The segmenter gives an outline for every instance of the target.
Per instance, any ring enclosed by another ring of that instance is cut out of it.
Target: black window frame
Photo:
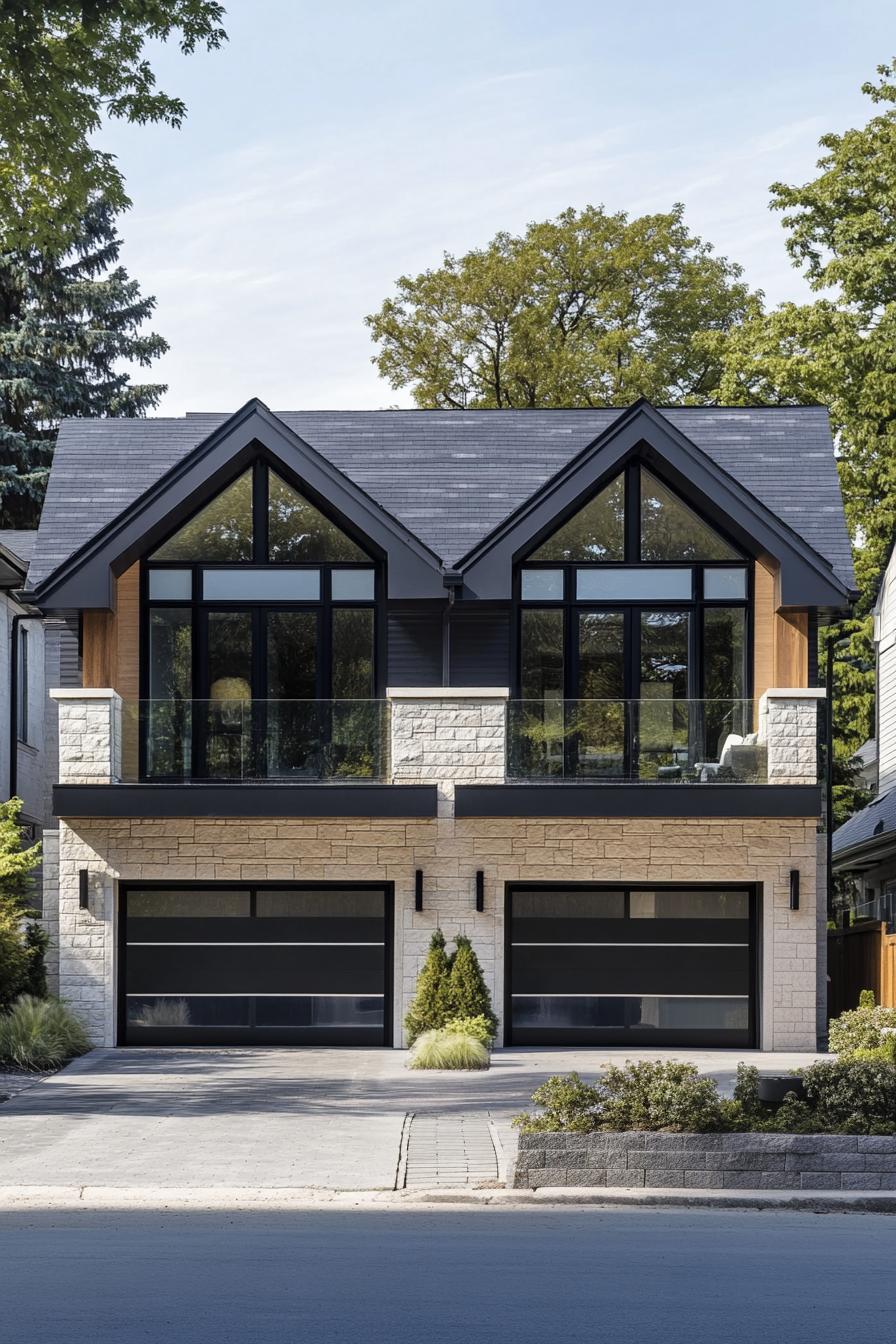
[[[382,698],[384,692],[386,585],[385,556],[302,482],[287,474],[282,464],[260,451],[249,464],[243,462],[230,478],[219,486],[219,495],[250,469],[252,473],[252,559],[248,561],[156,561],[152,554],[210,503],[209,497],[204,499],[188,514],[180,515],[164,538],[155,540],[150,551],[141,558],[139,578],[139,693],[141,704],[150,699],[150,622],[153,609],[188,610],[191,614],[191,701],[207,700],[208,647],[207,640],[208,614],[215,611],[252,613],[253,650],[252,681],[253,696],[267,674],[262,662],[264,640],[258,637],[266,612],[311,612],[318,615],[318,657],[316,667],[316,700],[332,700],[332,612],[337,609],[373,611],[372,675],[370,701]],[[268,561],[268,472],[274,471],[365,552],[368,561]],[[266,572],[305,570],[320,574],[320,590],[318,599],[206,599],[203,594],[203,572],[235,569]],[[332,572],[371,569],[374,579],[372,599],[333,599],[332,594]],[[151,572],[166,571],[190,571],[190,598],[151,598],[148,592]],[[148,775],[145,715],[140,713],[138,769],[140,779],[156,782],[179,782],[183,776]],[[192,779],[202,777],[195,772],[205,755],[194,728]]]
[[[29,740],[30,726],[29,681],[29,632],[22,623],[17,632],[18,641],[16,679],[17,691],[16,722],[16,734],[17,742],[27,746],[31,745]]]

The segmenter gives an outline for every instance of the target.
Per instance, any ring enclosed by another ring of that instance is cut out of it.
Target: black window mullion
[[[260,459],[254,463],[253,478],[253,545],[252,554],[254,563],[268,563],[268,506],[269,502],[268,471],[267,465]]]

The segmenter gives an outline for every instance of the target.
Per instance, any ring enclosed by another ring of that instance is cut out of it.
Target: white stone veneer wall
[[[762,695],[759,708],[759,738],[767,743],[768,761],[768,782],[772,784],[815,784],[818,780],[818,709],[824,698],[824,691],[812,689],[772,689]]]
[[[504,692],[397,692],[392,699],[394,782],[436,782],[440,796],[439,816],[431,821],[394,818],[287,818],[67,819],[59,824],[59,885],[60,991],[81,1012],[97,1044],[115,1042],[116,880],[227,881],[382,881],[395,883],[395,1041],[434,927],[441,926],[449,941],[460,931],[471,937],[492,990],[497,1013],[503,1010],[504,891],[513,881],[746,882],[759,884],[763,890],[762,1048],[786,1050],[814,1049],[816,1029],[816,863],[819,850],[812,818],[454,818],[453,793],[456,782],[502,782],[504,775]],[[96,782],[117,777],[120,737],[113,693],[88,692],[79,707],[77,692],[58,693],[64,754],[60,774],[66,782]],[[800,910],[789,910],[789,871],[795,867],[802,873]],[[90,911],[78,909],[78,871],[88,869]],[[475,911],[475,872],[485,873],[485,911]],[[769,735],[793,727],[793,717],[765,716]],[[414,910],[414,871],[424,872],[424,909]]]

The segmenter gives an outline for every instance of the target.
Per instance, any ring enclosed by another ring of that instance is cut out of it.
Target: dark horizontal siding
[[[442,684],[442,616],[439,610],[394,609],[389,612],[387,625],[388,639],[387,668],[388,685],[398,687],[437,686]]]
[[[510,665],[510,612],[506,609],[466,610],[456,605],[451,614],[450,637],[450,685],[457,687],[481,686],[486,687],[509,687]]]

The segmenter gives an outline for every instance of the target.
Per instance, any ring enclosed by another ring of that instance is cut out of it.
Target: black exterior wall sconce
[[[419,912],[423,910],[423,872],[420,868],[415,871],[415,911]]]
[[[800,875],[798,869],[792,869],[790,872],[790,887],[789,908],[794,911],[800,909]]]
[[[477,870],[475,877],[475,907],[477,912],[482,912],[484,909],[484,874],[483,870]]]
[[[89,889],[88,885],[89,879],[89,870],[85,868],[81,868],[78,873],[79,881],[79,909],[84,910],[89,910]]]

